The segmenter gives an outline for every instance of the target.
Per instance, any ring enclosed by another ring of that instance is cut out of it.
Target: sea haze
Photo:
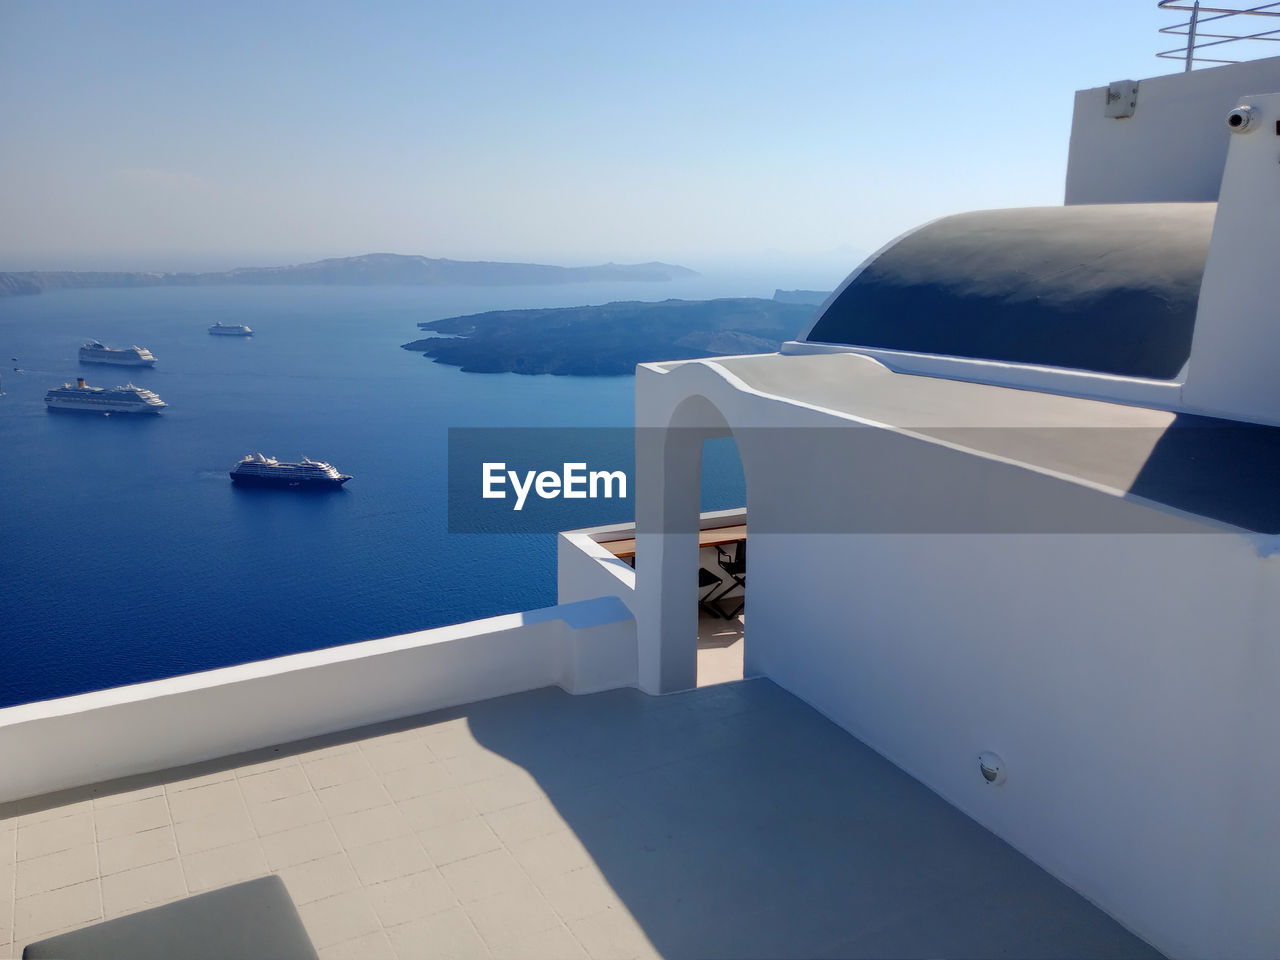
[[[700,279],[665,283],[594,283],[555,287],[255,287],[68,290],[0,300],[0,478],[5,502],[0,521],[0,707],[550,605],[555,602],[554,534],[449,534],[447,518],[447,431],[450,426],[628,426],[633,421],[633,377],[563,377],[465,373],[398,348],[425,321],[488,310],[762,293],[727,281]],[[226,474],[240,457],[255,450],[283,459],[323,458],[355,478],[331,495],[235,489]],[[131,381],[156,391],[169,406],[159,417],[50,414],[42,401],[45,391],[80,376],[101,387]],[[707,509],[739,505],[745,500],[741,471],[731,449],[722,446],[705,466]],[[78,364],[77,347],[87,338],[148,347],[160,360],[155,369]],[[583,501],[580,525],[621,519],[606,501]],[[205,329],[216,320],[253,326],[253,338],[211,337]]]

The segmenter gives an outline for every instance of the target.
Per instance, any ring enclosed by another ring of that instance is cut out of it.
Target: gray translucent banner
[[[547,533],[637,520],[637,483],[649,485],[639,500],[639,533],[688,532],[694,525],[690,504],[709,510],[748,506],[751,533],[1203,533],[1235,528],[1265,534],[1280,533],[1280,429],[1181,416],[1168,428],[922,428],[904,432],[868,426],[737,429],[729,439],[693,429],[571,428],[451,428],[449,432],[449,530],[453,533]],[[676,495],[698,489],[698,498]]]

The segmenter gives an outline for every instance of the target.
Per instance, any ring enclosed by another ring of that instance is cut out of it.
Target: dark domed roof
[[[1211,203],[1098,205],[982,211],[947,217],[908,233],[865,264],[849,280],[803,338],[806,342],[839,344],[1086,370],[1108,374],[1161,379],[1175,378],[1189,356],[1198,296],[1217,204]]]

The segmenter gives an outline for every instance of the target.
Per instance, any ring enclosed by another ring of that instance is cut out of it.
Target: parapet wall
[[[588,693],[636,684],[635,628],[630,612],[615,597],[602,598],[520,613],[0,710],[0,803],[130,775],[154,771],[554,684],[571,693]]]
[[[1065,204],[1217,201],[1228,148],[1227,114],[1242,96],[1280,91],[1280,58],[1270,58],[1141,80],[1131,117],[1108,117],[1106,85],[1076,92],[1065,193]]]

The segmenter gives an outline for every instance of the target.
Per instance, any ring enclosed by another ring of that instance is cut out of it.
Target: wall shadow
[[[477,743],[520,765],[532,775],[658,953],[665,957],[882,957],[886,956],[1157,957],[1155,951],[989,832],[772,682],[759,678],[657,698],[627,689],[577,698],[551,688],[475,704],[461,710]]]
[[[1180,413],[1163,433],[1130,488],[1129,492],[1188,512],[1261,533],[1280,534],[1280,499],[1277,495],[1277,480],[1280,476],[1280,428]]]

